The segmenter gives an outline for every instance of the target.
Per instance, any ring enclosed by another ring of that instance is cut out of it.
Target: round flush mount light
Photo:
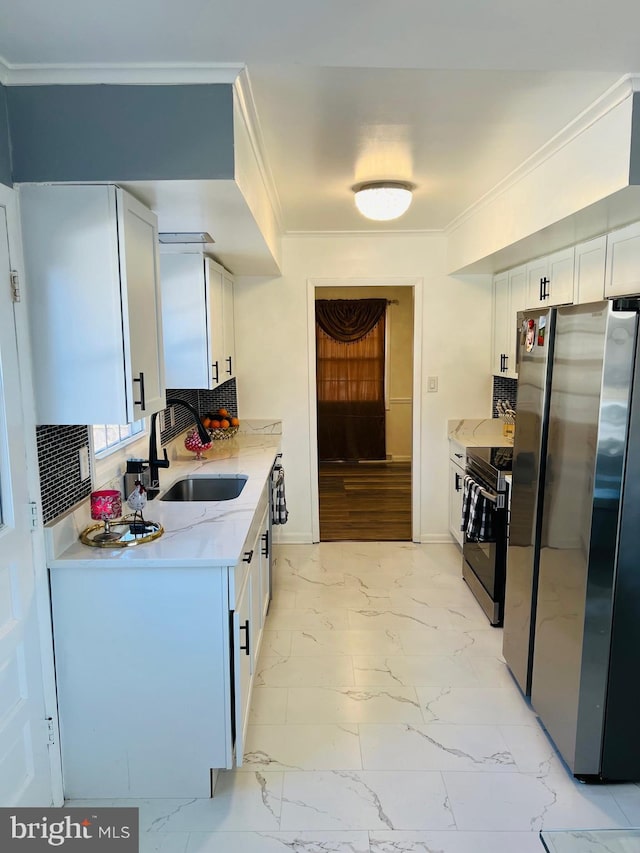
[[[411,204],[414,185],[403,181],[390,181],[383,180],[360,183],[352,188],[355,195],[355,204],[360,213],[367,218],[378,221],[386,221],[396,219],[406,212]]]

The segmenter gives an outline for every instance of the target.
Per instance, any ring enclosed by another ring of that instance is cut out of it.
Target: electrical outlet
[[[158,422],[159,420],[159,428],[161,433],[165,431],[165,412],[166,411],[162,410],[159,413]]]
[[[171,428],[175,427],[175,407],[171,405],[169,410],[170,416],[170,426]]]
[[[438,391],[438,376],[429,376],[427,379],[427,393],[434,393]]]
[[[82,482],[90,478],[89,452],[89,448],[86,446],[80,448],[78,452],[80,473],[80,478]]]

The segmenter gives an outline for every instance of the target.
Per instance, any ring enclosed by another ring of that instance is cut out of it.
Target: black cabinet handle
[[[550,281],[547,277],[543,277],[540,281],[541,290],[540,293],[540,297],[541,301],[546,300],[550,295],[548,291],[547,287],[550,283]]]
[[[232,357],[231,356],[227,357],[226,357],[225,361],[228,362],[228,367],[226,371],[227,374],[232,375]]]
[[[268,558],[269,554],[269,532],[267,531],[261,536],[264,546],[262,549],[262,555]]]
[[[212,365],[212,370],[216,371],[215,372],[215,376],[213,377],[213,381],[217,383],[219,380],[219,372],[218,361],[216,360]]]
[[[138,378],[134,378],[132,382],[138,382],[140,390],[140,400],[134,400],[134,405],[139,405],[142,411],[145,411],[146,407],[145,393],[144,378],[144,373],[140,371]]]
[[[249,620],[247,619],[244,625],[240,625],[239,630],[245,630],[245,641],[246,645],[240,644],[240,651],[245,651],[246,655],[250,655],[250,633]]]
[[[456,491],[460,491],[460,486],[461,478],[460,476],[456,471],[455,476],[455,489]]]
[[[453,454],[457,457],[456,458],[462,459],[463,458],[463,454],[457,453],[457,452]]]
[[[508,360],[509,356],[505,354],[504,357],[504,370],[505,372],[508,371]]]
[[[246,552],[245,553],[243,557],[243,561],[247,563],[251,563],[253,556],[254,551],[252,548],[250,551]]]

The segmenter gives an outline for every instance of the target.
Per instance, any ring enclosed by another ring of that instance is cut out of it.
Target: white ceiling
[[[279,202],[284,231],[351,231],[375,229],[442,229],[542,145],[626,73],[640,70],[640,4],[635,0],[536,0],[363,0],[180,0],[112,0],[100,4],[79,0],[0,0],[0,54],[10,68],[24,65],[170,63],[240,63],[248,66],[267,163]],[[417,185],[414,205],[400,221],[378,225],[363,219],[354,209],[350,186],[360,180],[382,178],[409,179]]]

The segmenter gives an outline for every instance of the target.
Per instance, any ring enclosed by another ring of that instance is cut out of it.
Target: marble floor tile
[[[354,654],[353,661],[355,682],[359,685],[414,686],[423,685],[462,686],[478,686],[482,683],[476,674],[472,662],[452,656],[424,655],[371,655],[367,656]]]
[[[291,652],[291,632],[287,630],[271,630],[270,625],[270,618],[268,615],[263,632],[260,650],[260,655],[273,656],[288,656]]]
[[[359,587],[334,589],[330,587],[318,589],[303,589],[291,594],[295,595],[295,606],[301,608],[321,608],[325,607],[329,609],[337,608],[354,609],[372,607],[389,607],[391,601],[388,589],[377,589]]]
[[[189,839],[189,832],[174,832],[172,833],[149,833],[141,834],[139,841],[139,853],[185,853]]]
[[[364,630],[360,629],[346,630],[326,630],[306,629],[302,631],[293,631],[290,654],[296,656],[319,655],[360,655],[377,654],[398,655],[403,653],[403,648],[398,636],[389,630]]]
[[[286,720],[286,713],[288,693],[288,687],[254,687],[251,700],[249,715],[249,722],[255,724],[284,724]]]
[[[506,741],[497,726],[411,725],[386,725],[360,724],[360,736],[363,766],[366,770],[425,770],[439,770],[512,772],[518,769]]]
[[[543,848],[537,832],[463,832],[385,831],[377,830],[370,833],[370,853],[543,853]]]
[[[484,657],[469,655],[467,659],[470,665],[478,679],[479,683],[486,687],[496,687],[515,688],[516,692],[520,693],[519,687],[512,676],[504,660],[494,657]]]
[[[249,832],[191,833],[186,853],[369,853],[369,834],[365,831],[318,831],[276,832]]]
[[[538,831],[543,828],[558,829],[581,827],[600,828],[613,828],[628,825],[628,821],[610,792],[605,787],[578,785],[566,774],[533,775],[517,773],[454,773],[445,771],[443,775],[449,798],[449,803],[459,830],[514,831]]]
[[[344,630],[350,627],[346,609],[307,608],[303,609],[276,609],[269,612],[266,624],[270,631],[295,630]]]
[[[355,771],[311,773],[285,772],[282,806],[281,829],[427,829],[453,829],[455,825],[441,774],[433,772]]]
[[[525,725],[500,725],[499,727],[520,772],[532,774],[542,774],[547,773],[553,763],[561,768],[562,762],[555,748],[539,724],[535,726]]]
[[[442,607],[447,608],[454,608],[459,607],[476,609],[478,605],[470,590],[464,581],[460,580],[458,584],[448,586],[444,588],[431,585],[427,588],[421,589],[393,589],[390,593],[391,602],[394,609],[401,609],[407,606],[417,606],[432,608]]]
[[[285,725],[248,725],[243,765],[239,771],[274,770],[342,770],[361,769],[362,765],[358,727],[353,724],[307,724],[297,725],[289,723]]]
[[[261,656],[258,662],[255,675],[255,686],[287,687],[306,686],[340,686],[354,684],[352,660],[350,656],[342,655],[326,656],[291,657],[287,658],[265,656]]]
[[[415,689],[410,687],[402,687],[397,684],[391,687],[315,687],[290,689],[287,710],[287,723],[341,723],[348,722],[407,723],[422,724],[424,719]]]
[[[640,784],[628,783],[626,784],[616,784],[609,786],[612,794],[632,826],[640,827]]]
[[[522,697],[512,688],[458,687],[442,687],[429,685],[416,687],[426,723],[445,723],[467,725],[538,725],[537,717]]]

